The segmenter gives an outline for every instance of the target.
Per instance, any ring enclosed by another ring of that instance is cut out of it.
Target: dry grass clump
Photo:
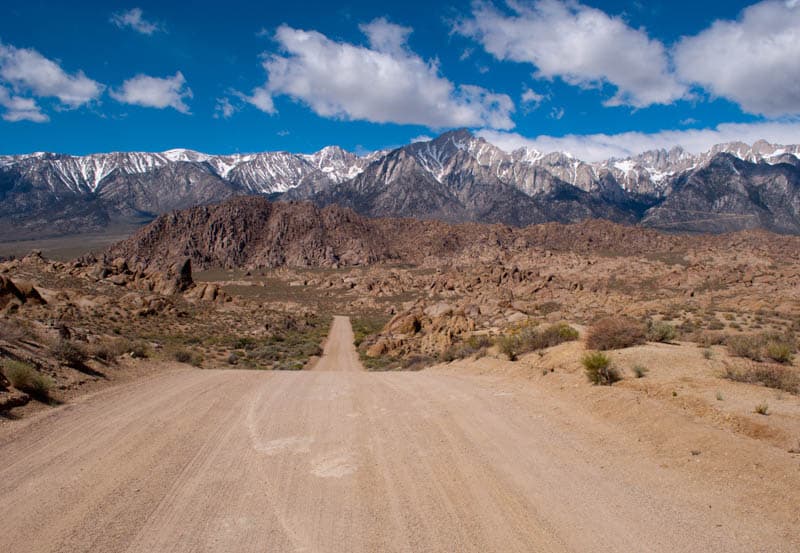
[[[57,342],[52,346],[51,351],[56,358],[63,363],[74,367],[83,365],[86,361],[88,357],[86,350],[81,346],[70,340],[62,339]]]
[[[402,361],[402,369],[410,371],[419,371],[435,363],[435,359],[429,356],[420,354],[412,355]]]
[[[620,349],[642,344],[646,342],[647,338],[643,324],[628,318],[620,317],[622,318],[606,318],[600,320],[590,327],[587,333],[586,344],[589,349],[600,350],[607,350]]]
[[[675,327],[667,322],[650,320],[648,323],[647,335],[647,340],[653,342],[669,343],[677,338],[678,333]]]
[[[190,363],[192,359],[192,355],[190,351],[182,349],[174,352],[173,356],[174,360],[180,363]]]
[[[796,339],[791,335],[782,335],[774,333],[762,333],[760,334],[745,334],[726,337],[725,343],[731,355],[757,361],[768,359],[778,363],[789,364],[792,360],[793,356],[797,351]]]
[[[33,397],[42,401],[48,401],[50,390],[53,386],[53,382],[51,378],[37,371],[35,367],[27,363],[13,360],[3,360],[2,365],[3,373],[15,388],[27,393]]]
[[[735,367],[730,365],[726,367],[725,378],[735,381],[762,385],[795,394],[800,394],[800,373],[797,369],[778,364],[768,363],[749,363],[745,366]]]
[[[724,345],[728,337],[725,333],[719,332],[700,331],[694,334],[691,338],[691,340],[697,343],[699,347],[708,348],[717,345]]]
[[[583,357],[581,361],[589,381],[596,385],[610,385],[622,379],[619,373],[612,365],[610,358],[604,352],[588,352]]]

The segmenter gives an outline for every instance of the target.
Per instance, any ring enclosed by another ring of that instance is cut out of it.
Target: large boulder
[[[25,295],[11,279],[0,274],[0,309],[5,309],[10,304],[16,303],[14,304],[21,305],[26,301]]]

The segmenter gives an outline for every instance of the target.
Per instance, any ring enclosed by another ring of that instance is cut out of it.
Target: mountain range
[[[523,148],[508,153],[466,130],[455,130],[431,140],[358,156],[333,145],[311,155],[283,152],[225,155],[210,155],[188,150],[174,150],[158,153],[122,152],[81,156],[46,153],[0,157],[0,235],[8,237],[48,236],[103,229],[115,223],[149,221],[159,214],[182,208],[219,202],[234,196],[255,195],[284,200],[309,200],[321,207],[336,204],[371,217],[408,217],[456,222],[488,222],[521,226],[552,221],[566,223],[596,218],[672,231],[721,232],[751,228],[763,228],[782,233],[800,234],[800,146],[773,145],[766,142],[721,144],[698,156],[679,148],[652,151],[626,159],[587,163],[563,152],[545,153]]]

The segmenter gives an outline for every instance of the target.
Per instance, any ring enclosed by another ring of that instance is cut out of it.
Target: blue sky
[[[310,152],[332,143],[358,152],[397,145],[457,127],[468,127],[506,149],[527,145],[541,150],[566,149],[588,160],[680,144],[693,151],[734,139],[800,143],[800,1],[768,0],[761,2],[613,1],[437,2],[305,2],[257,3],[236,1],[180,3],[135,1],[127,2],[6,1],[0,21],[0,154],[52,151],[78,154],[119,150],[157,151],[180,147],[215,153],[279,150]]]

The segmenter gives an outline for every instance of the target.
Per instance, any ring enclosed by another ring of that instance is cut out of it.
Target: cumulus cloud
[[[65,107],[76,108],[97,99],[103,92],[104,86],[88,77],[81,71],[71,74],[64,71],[59,64],[45,57],[35,50],[18,48],[0,42],[0,82],[13,90],[16,103],[28,96],[56,98]]]
[[[528,106],[534,109],[538,107],[543,101],[547,99],[547,96],[537,93],[530,89],[525,89],[521,96],[521,100],[523,104]]]
[[[217,98],[213,117],[218,119],[219,118],[228,119],[239,109],[233,105],[229,98],[225,97]]]
[[[273,96],[286,95],[307,105],[317,114],[324,117],[385,123],[416,124],[434,128],[465,126],[511,129],[514,125],[510,117],[515,105],[508,95],[495,93],[474,85],[457,85],[442,76],[436,61],[426,61],[410,50],[406,41],[412,29],[393,24],[382,18],[360,26],[368,41],[369,47],[333,41],[319,32],[299,30],[285,25],[278,28],[274,37],[283,53],[265,57],[263,65],[269,76],[265,85],[254,90],[248,101],[267,113],[275,113]]]
[[[252,95],[239,94],[240,98],[262,111],[269,114],[273,114],[277,113],[274,104],[271,93],[266,87],[258,87],[253,90]]]
[[[133,8],[129,10],[112,14],[110,22],[120,28],[130,28],[139,33],[146,35],[151,35],[156,32],[165,30],[161,24],[146,20],[143,16],[143,11],[139,8]]]
[[[800,1],[767,0],[751,6],[744,10],[737,21],[716,21],[709,28],[695,36],[682,39],[675,47],[674,60],[681,79],[699,84],[714,95],[727,98],[739,104],[747,112],[775,116],[800,113],[800,26]]]
[[[668,104],[687,95],[687,88],[677,81],[670,69],[667,50],[661,42],[649,38],[644,30],[631,28],[621,17],[612,17],[600,10],[574,2],[555,0],[538,0],[530,4],[508,1],[509,12],[501,12],[491,3],[480,1],[473,4],[472,17],[456,23],[454,30],[481,43],[485,50],[499,60],[508,60],[535,65],[535,77],[550,79],[558,77],[570,84],[587,88],[598,87],[607,83],[616,87],[616,94],[606,101],[606,105],[630,105],[636,107],[644,107],[654,104]]]
[[[45,122],[49,120],[48,116],[42,112],[35,100],[31,98],[25,98],[13,95],[5,87],[0,87],[0,107],[6,108],[2,116],[5,121],[13,122],[24,121],[41,122]]]
[[[750,143],[763,139],[773,143],[784,144],[797,143],[797,138],[800,134],[800,121],[772,121],[751,123],[731,123],[721,124],[714,128],[702,129],[667,130],[654,133],[630,132],[615,134],[567,135],[562,137],[542,136],[530,138],[515,133],[486,130],[479,131],[478,135],[504,150],[509,152],[522,147],[530,148],[542,152],[562,151],[567,152],[584,161],[600,161],[612,158],[626,158],[649,150],[666,149],[679,146],[692,153],[700,153],[708,150],[715,144],[738,141]]]
[[[110,92],[111,96],[119,102],[147,107],[151,107],[159,109],[172,108],[187,115],[191,112],[185,101],[193,96],[191,89],[186,84],[186,80],[179,70],[174,76],[163,78],[154,77],[140,74],[124,82],[121,88]]]

